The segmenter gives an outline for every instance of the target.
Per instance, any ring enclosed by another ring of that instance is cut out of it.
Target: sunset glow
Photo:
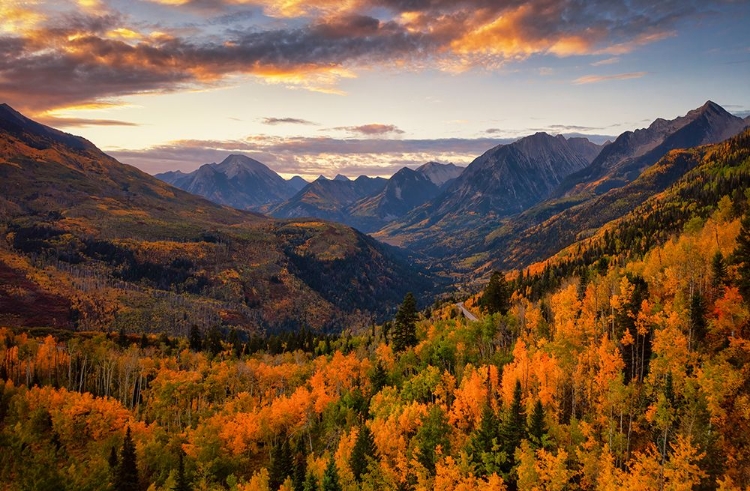
[[[0,8],[0,101],[64,130],[84,136],[122,160],[154,173],[175,168],[189,171],[230,149],[247,153],[283,173],[310,176],[339,173],[389,175],[402,166],[440,158],[466,164],[492,144],[538,131],[587,134],[600,141],[658,117],[675,117],[711,98],[741,116],[750,111],[750,36],[747,29],[750,7],[746,2],[574,2],[569,0],[520,2],[363,0],[306,2],[295,0],[136,0],[4,1]],[[398,131],[355,133],[345,128],[388,126]],[[352,160],[351,147],[371,149]],[[315,148],[320,141],[329,142],[324,153]],[[268,119],[287,122],[268,125]]]

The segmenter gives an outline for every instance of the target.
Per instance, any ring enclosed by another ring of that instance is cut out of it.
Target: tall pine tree
[[[520,446],[521,442],[526,436],[526,418],[522,400],[522,389],[520,381],[517,380],[514,388],[513,399],[506,415],[505,421],[502,426],[503,449],[507,456],[506,465],[502,468],[506,473],[510,473],[515,464],[515,449]]]
[[[488,400],[483,407],[481,423],[479,427],[474,434],[470,444],[470,449],[472,460],[476,466],[476,473],[480,476],[484,476],[498,470],[493,467],[491,456],[498,451],[501,440],[500,421]]]
[[[479,303],[483,310],[490,314],[499,313],[504,316],[510,308],[510,289],[505,279],[504,275],[497,271],[494,271],[491,276],[489,282],[480,299]]]
[[[378,453],[372,433],[363,421],[359,426],[357,437],[350,459],[350,466],[355,478],[358,483],[362,481],[362,476],[368,472],[368,465],[371,460],[378,461]]]
[[[332,455],[328,463],[323,476],[322,485],[322,491],[343,491],[339,480],[338,471]]]
[[[543,405],[540,399],[537,399],[529,422],[528,435],[530,440],[535,447],[542,447],[544,443],[544,438],[547,432],[547,429],[545,421],[545,413]]]
[[[740,232],[736,240],[737,244],[732,256],[733,262],[738,265],[738,271],[739,275],[738,282],[738,287],[740,292],[745,300],[750,302],[750,214],[746,213],[742,220]]]
[[[423,422],[415,437],[419,443],[418,444],[419,453],[418,460],[431,474],[435,473],[437,460],[439,456],[436,448],[441,447],[442,455],[449,455],[451,451],[449,436],[451,432],[451,427],[444,411],[439,405],[434,405],[430,410]]]
[[[406,295],[396,314],[392,334],[394,351],[403,351],[412,346],[417,345],[416,330],[416,322],[418,317],[416,300],[413,294],[409,291]]]
[[[717,251],[712,259],[711,268],[712,273],[711,276],[711,283],[714,290],[717,290],[723,286],[726,280],[727,272],[725,260],[721,251]]]
[[[304,442],[304,438],[300,437],[297,443],[297,449],[296,454],[294,457],[294,473],[292,482],[293,484],[294,491],[304,491],[305,482],[307,474],[307,462]]]
[[[184,452],[180,449],[179,455],[178,468],[177,475],[174,487],[171,489],[174,491],[191,491],[192,488],[186,476],[184,466]]]
[[[283,435],[276,443],[272,452],[271,466],[269,470],[269,485],[271,489],[278,489],[290,475],[293,471],[294,464],[291,451],[287,437]]]
[[[304,483],[303,491],[318,491],[318,483],[316,478],[312,472],[309,472]]]
[[[137,491],[139,488],[139,483],[137,467],[136,450],[129,425],[126,430],[126,433],[121,452],[115,480],[115,491]]]

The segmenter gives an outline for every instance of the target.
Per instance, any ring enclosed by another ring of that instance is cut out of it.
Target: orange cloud
[[[357,76],[357,70],[387,67],[412,70],[435,69],[459,72],[479,67],[490,70],[534,55],[573,56],[606,54],[614,57],[673,35],[678,21],[701,10],[682,9],[671,4],[654,7],[599,5],[596,9],[574,0],[538,0],[503,2],[495,0],[318,0],[152,0],[199,19],[187,34],[181,17],[178,25],[138,17],[137,6],[128,15],[106,10],[101,0],[70,0],[62,3],[71,10],[44,8],[42,3],[0,3],[0,99],[32,112],[100,101],[112,102],[125,95],[208,88],[240,76],[255,77],[260,82],[341,95],[340,81]],[[252,29],[234,19],[243,7],[247,12],[238,19],[253,19]],[[577,83],[593,83],[604,79],[582,77]],[[232,28],[219,29],[216,22],[231,24]]]
[[[36,27],[44,21],[45,17],[42,13],[23,6],[19,3],[6,3],[0,3],[0,19],[3,19],[0,23],[0,35],[16,34],[28,31]]]
[[[594,75],[584,76],[574,80],[573,83],[577,85],[586,84],[597,83],[616,80],[624,80],[640,78],[648,74],[648,72],[633,72],[631,73],[626,73],[610,75]]]

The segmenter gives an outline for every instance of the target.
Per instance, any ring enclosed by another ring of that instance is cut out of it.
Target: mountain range
[[[332,180],[321,177],[301,190],[296,195],[279,205],[270,209],[269,213],[278,218],[289,218],[309,216],[335,221],[349,225],[367,233],[377,231],[390,221],[402,216],[436,196],[444,186],[456,179],[464,169],[456,165],[430,162],[415,169],[403,168],[389,179],[361,176],[354,180],[339,175]]]
[[[672,150],[719,142],[737,134],[748,125],[748,121],[732,115],[711,100],[673,120],[658,119],[645,128],[626,132],[600,146],[580,137],[568,138],[539,133],[492,148],[477,158],[465,169],[450,164],[428,163],[417,169],[403,168],[389,179],[361,177],[354,180],[339,175],[332,180],[320,178],[287,198],[282,191],[251,208],[279,218],[315,217],[350,225],[387,243],[403,247],[455,270],[467,272],[486,270],[488,266],[507,268],[520,266],[541,255],[556,251],[587,232],[632,209],[638,200],[664,189],[686,169],[678,165],[669,172],[670,177],[637,181],[640,176]],[[217,200],[209,191],[221,185],[204,186],[199,194]],[[271,189],[279,189],[282,180],[278,175]],[[230,204],[230,192],[217,201]],[[179,182],[172,180],[176,185],[188,189]],[[553,235],[551,224],[559,231]],[[219,175],[217,183],[224,182]]]
[[[408,290],[423,298],[435,286],[433,277],[408,263],[404,254],[346,226],[319,220],[280,220],[220,205],[183,191],[104,154],[89,141],[40,125],[5,105],[0,105],[0,254],[0,326],[53,326],[92,330],[120,328],[128,332],[148,332],[155,325],[185,336],[191,325],[236,327],[255,332],[306,327],[318,330],[339,330],[344,326],[365,325],[391,312]],[[217,166],[234,177],[241,176],[249,165],[265,175],[262,168],[244,158],[231,157]]]
[[[640,199],[662,190],[671,180],[661,178],[647,184],[643,183],[618,191],[643,173],[672,150],[719,142],[742,131],[748,122],[729,113],[715,103],[710,102],[671,121],[658,119],[645,129],[624,133],[610,143],[599,148],[585,140],[554,137],[539,133],[510,144],[496,147],[473,161],[456,181],[436,198],[373,234],[378,239],[405,247],[441,260],[464,272],[486,271],[490,266],[505,269],[523,266],[533,260],[555,252],[570,243],[583,232],[601,225],[630,211],[637,204],[635,188]],[[551,223],[556,223],[561,232],[552,233]],[[586,224],[580,218],[582,214],[588,217]]]
[[[173,171],[157,174],[157,178],[190,193],[202,196],[216,203],[240,209],[260,212],[279,218],[313,217],[347,224],[367,233],[375,232],[391,221],[402,216],[438,195],[442,188],[460,175],[464,168],[455,165],[429,162],[415,169],[403,168],[389,179],[377,177],[360,176],[353,180],[340,174],[331,179],[321,176],[311,183],[298,176],[285,180],[264,164],[243,155],[230,155],[220,163],[205,164],[195,171],[188,173]]]

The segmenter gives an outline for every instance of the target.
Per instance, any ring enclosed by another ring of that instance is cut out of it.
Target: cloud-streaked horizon
[[[102,2],[88,9],[73,1],[61,2],[66,9],[45,8],[46,2],[13,4],[3,7],[4,25],[0,32],[0,98],[21,109],[37,113],[100,101],[111,102],[126,95],[171,92],[220,85],[237,75],[255,77],[267,83],[340,93],[339,82],[371,66],[404,70],[436,69],[451,72],[479,69],[488,70],[535,55],[569,56],[604,55],[617,56],[674,35],[675,26],[685,20],[710,13],[712,2],[683,1],[647,2],[580,2],[572,0],[543,0],[498,2],[489,0],[444,1],[366,0],[310,2],[279,0],[267,2],[244,0],[152,0],[161,7],[182,15],[186,9],[193,15],[189,30],[183,23],[150,22],[135,12],[123,13]],[[231,12],[239,6],[255,9],[246,18],[257,20],[251,29],[240,24],[216,29],[216,18],[231,23]],[[590,80],[608,80],[611,75],[591,75]]]
[[[308,176],[344,174],[349,176],[368,175],[389,176],[405,166],[415,167],[429,161],[453,162],[458,165],[466,165],[490,148],[515,141],[517,138],[481,138],[469,139],[451,138],[427,140],[423,139],[403,139],[397,140],[384,138],[340,139],[328,137],[305,137],[283,138],[267,136],[257,136],[239,140],[217,141],[191,140],[174,142],[144,150],[120,150],[106,152],[123,162],[134,165],[147,172],[154,174],[171,170],[190,172],[206,163],[222,161],[229,154],[240,153],[253,158],[267,165],[278,173]]]

